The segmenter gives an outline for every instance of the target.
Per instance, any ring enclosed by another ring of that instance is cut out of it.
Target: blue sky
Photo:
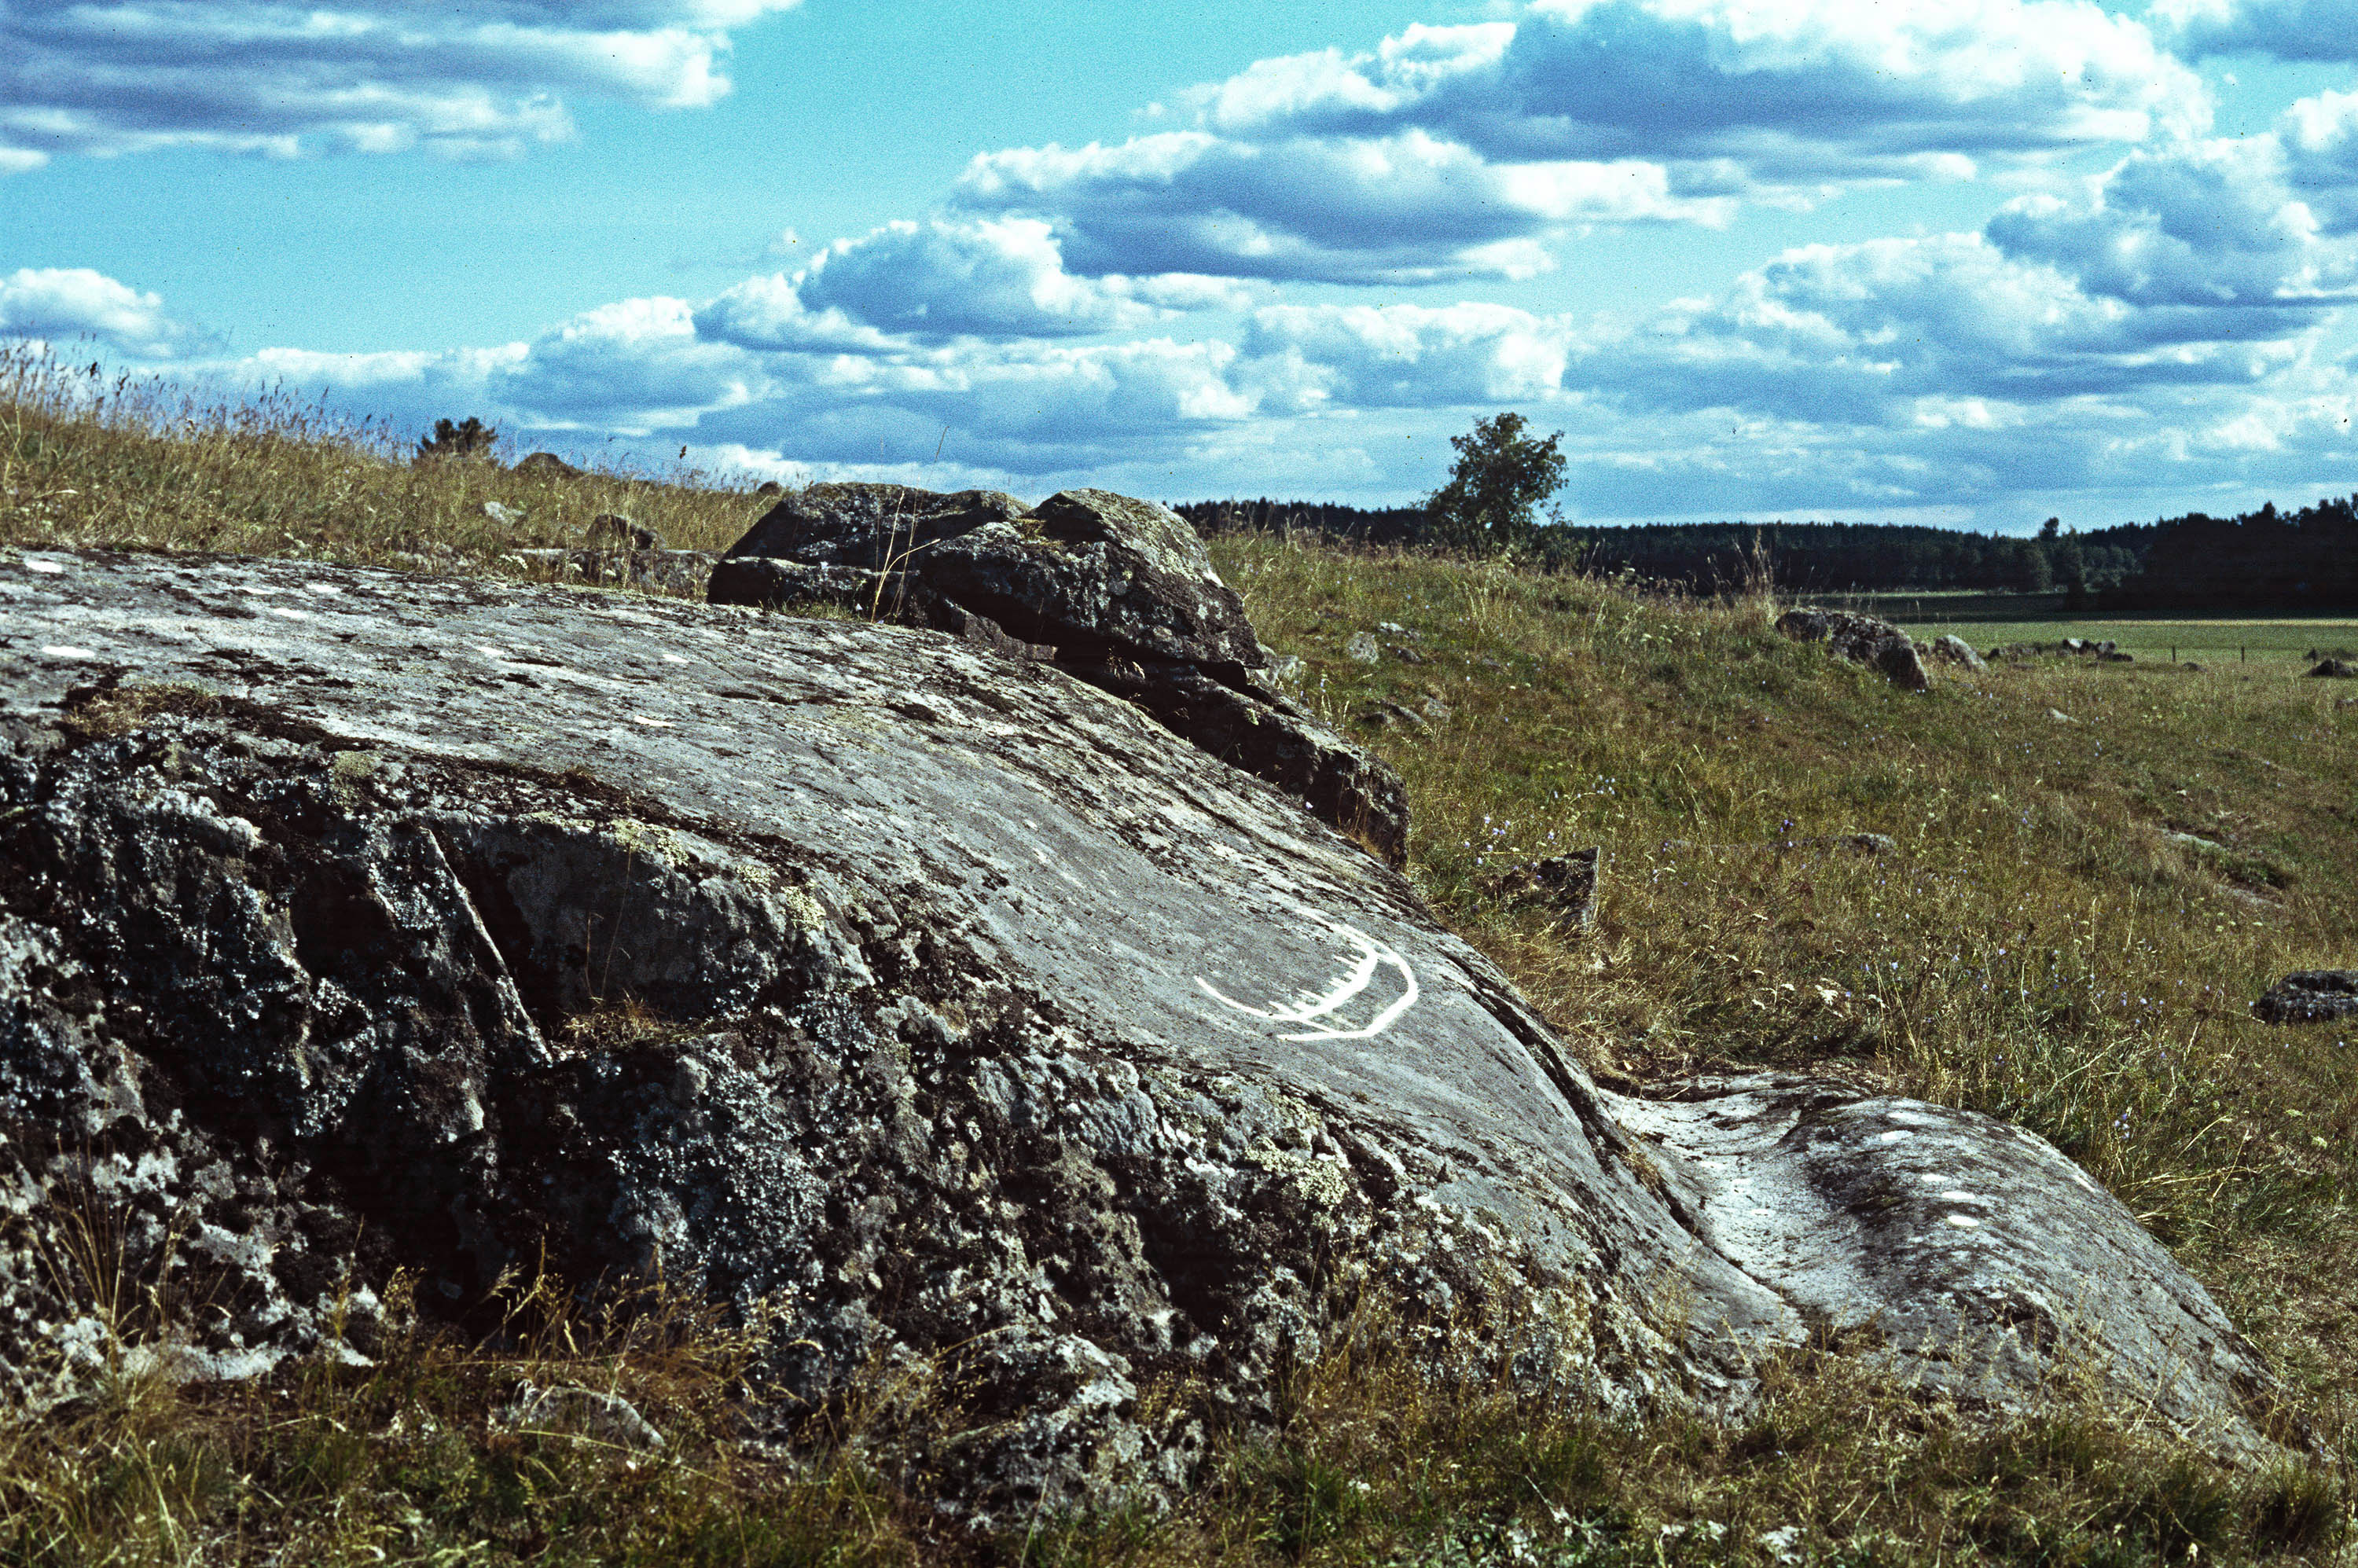
[[[1774,516],[1931,522],[2018,533],[2053,514],[2078,526],[2350,492],[2358,233],[2358,3],[2320,0],[1268,0],[1194,7],[934,0],[492,0],[460,10],[403,0],[143,0],[137,4],[14,0],[0,7],[0,333],[40,337],[162,373],[232,385],[277,380],[406,428],[478,414],[526,449],[671,458],[788,479],[877,478],[1041,495],[1081,482],[1170,499],[1263,494],[1399,504],[1441,482],[1453,434],[1505,407],[1565,434],[1567,515],[1601,521]]]

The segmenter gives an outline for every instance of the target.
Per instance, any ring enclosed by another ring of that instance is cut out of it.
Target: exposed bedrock
[[[710,602],[745,604],[834,603],[871,619],[931,628],[1009,656],[1052,661],[1081,679],[1135,703],[1172,730],[1226,762],[1280,787],[1397,866],[1404,860],[1409,820],[1405,789],[1389,766],[1326,727],[1267,678],[1268,654],[1254,634],[1240,598],[1218,577],[1192,526],[1162,504],[1085,488],[1058,493],[1033,509],[1004,492],[977,491],[942,494],[886,483],[819,484],[783,500],[727,553],[709,581]]]
[[[956,1505],[981,1515],[1163,1497],[1187,1478],[1206,1410],[1249,1422],[1290,1358],[1317,1354],[1346,1303],[1368,1290],[1611,1406],[1740,1406],[1764,1357],[1836,1328],[1901,1376],[2002,1403],[2062,1361],[2223,1448],[2256,1451],[2269,1375],[2205,1293],[2111,1198],[2039,1141],[1985,1119],[1782,1078],[1704,1084],[1660,1104],[1605,1097],[1489,963],[1436,925],[1399,875],[1268,786],[1066,672],[925,631],[573,591],[226,558],[55,553],[0,561],[0,1363],[21,1403],[70,1391],[118,1330],[182,1376],[245,1375],[293,1351],[368,1351],[374,1289],[397,1267],[418,1271],[426,1306],[460,1311],[504,1268],[546,1259],[577,1281],[650,1273],[779,1311],[766,1407],[787,1412],[880,1363],[939,1375],[967,1403],[929,1459]],[[137,1292],[77,1274],[75,1239],[99,1226]],[[175,1309],[168,1328],[140,1316],[153,1285]]]

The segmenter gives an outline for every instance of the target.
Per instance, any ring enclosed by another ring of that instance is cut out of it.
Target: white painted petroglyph
[[[1200,975],[1195,981],[1208,996],[1237,1011],[1275,1022],[1314,1025],[1307,1033],[1280,1035],[1279,1039],[1292,1043],[1371,1039],[1387,1029],[1419,1000],[1420,987],[1412,968],[1394,949],[1355,928],[1306,908],[1302,912],[1312,921],[1359,948],[1359,958],[1350,973],[1336,979],[1324,996],[1302,995],[1293,1006],[1265,1010],[1239,1002],[1221,993]],[[1396,971],[1404,984],[1402,993],[1380,1011],[1362,1028],[1332,1027],[1346,1022],[1334,1017],[1337,1010],[1356,1000],[1386,966]]]
[[[96,659],[100,656],[95,651],[76,646],[59,644],[42,646],[39,651],[42,655],[49,657],[87,660]]]
[[[63,573],[65,568],[62,564],[53,561],[27,558],[23,563],[27,569],[37,573],[55,575]]]

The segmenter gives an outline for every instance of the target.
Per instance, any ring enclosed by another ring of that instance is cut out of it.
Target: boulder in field
[[[542,450],[529,454],[516,462],[511,470],[520,476],[544,481],[581,477],[583,470],[552,452]]]
[[[1902,630],[1880,620],[1847,612],[1798,607],[1780,615],[1776,624],[1780,633],[1795,641],[1823,642],[1840,657],[1877,669],[1893,684],[1912,690],[1923,690],[1931,684],[1917,646]]]
[[[1944,634],[1932,642],[1929,646],[1934,657],[1940,661],[1957,665],[1971,672],[1982,672],[1987,669],[1987,662],[1970,644],[1953,634]]]

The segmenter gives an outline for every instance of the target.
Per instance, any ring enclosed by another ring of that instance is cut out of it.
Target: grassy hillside
[[[2244,1006],[2286,969],[2358,965],[2358,705],[2280,666],[2023,665],[1907,693],[1770,633],[1771,605],[1650,600],[1602,583],[1390,555],[1353,556],[1247,535],[1214,546],[1269,643],[1301,656],[1301,696],[1401,768],[1417,812],[1411,870],[1440,916],[1504,964],[1602,1077],[1626,1087],[1723,1065],[1820,1070],[2017,1119],[2057,1142],[2141,1215],[2276,1360],[2324,1458],[2255,1473],[2228,1470],[2060,1384],[2044,1409],[1991,1425],[1877,1386],[1838,1356],[1801,1357],[1771,1372],[1772,1397],[1744,1422],[1622,1424],[1495,1383],[1435,1389],[1386,1355],[1379,1319],[1297,1377],[1275,1434],[1220,1437],[1201,1493],[1170,1519],[1033,1520],[1009,1537],[955,1540],[857,1457],[862,1422],[914,1419],[883,1395],[780,1454],[734,1443],[726,1401],[748,1343],[688,1303],[585,1318],[544,1281],[510,1293],[507,1335],[470,1345],[418,1325],[368,1368],[310,1367],[254,1388],[170,1390],[135,1379],[0,1440],[0,1561],[40,1563],[2106,1563],[2347,1560],[2358,1415],[2358,1218],[2350,1206],[2358,1032],[2263,1029]],[[177,410],[139,388],[81,388],[23,355],[0,369],[0,546],[232,549],[499,573],[514,543],[560,543],[594,511],[623,509],[685,546],[725,546],[761,505],[730,487],[593,475],[541,484],[483,463],[411,469],[369,431],[329,430],[286,402]],[[494,1418],[522,1379],[619,1389],[672,1438],[659,1455],[507,1429]],[[1597,928],[1565,934],[1487,892],[1502,866],[1587,844],[1607,853]],[[1345,645],[1367,631],[1414,656],[1357,664]],[[1809,842],[1859,831],[1889,836],[1886,853]],[[521,537],[481,516],[483,499],[527,512]],[[1376,701],[1420,713],[1422,726],[1362,724]]]

